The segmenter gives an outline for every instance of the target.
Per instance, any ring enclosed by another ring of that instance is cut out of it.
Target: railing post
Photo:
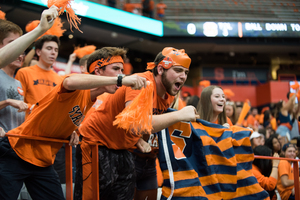
[[[100,145],[96,144],[92,144],[94,145],[91,145],[92,151],[92,186],[93,196],[93,200],[99,200],[99,171],[98,166],[99,168],[99,163],[98,146]]]
[[[72,146],[70,146],[67,142],[65,145],[65,159],[66,183],[66,199],[69,200],[73,200],[73,187],[72,166]]]
[[[293,161],[293,165],[294,177],[294,181],[295,195],[295,199],[300,199],[299,183],[299,168],[298,161]]]

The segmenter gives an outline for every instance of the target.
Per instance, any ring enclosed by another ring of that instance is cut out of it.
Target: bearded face
[[[188,75],[189,70],[181,66],[174,66],[167,70],[164,70],[162,74],[162,84],[163,84],[165,88],[167,93],[173,96],[175,96],[180,90],[185,82],[187,78],[187,73]]]

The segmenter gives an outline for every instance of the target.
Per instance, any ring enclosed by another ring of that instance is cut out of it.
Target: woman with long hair
[[[226,117],[225,106],[226,101],[224,92],[223,91],[221,87],[213,85],[203,88],[197,108],[197,111],[200,116],[200,119],[202,119],[209,122],[228,126],[228,125],[232,125],[232,123],[230,119]]]
[[[278,175],[278,170],[279,160],[275,160],[259,159],[255,158],[252,165],[252,169],[253,173],[261,187],[266,190],[269,193],[271,200],[274,195],[275,191],[274,192],[277,183]],[[262,146],[259,146],[255,147],[253,151],[255,155],[268,156],[272,156],[272,150],[266,146],[260,145]],[[273,157],[279,157],[278,153],[274,153]]]
[[[226,101],[225,112],[226,110],[226,116],[230,119],[233,124],[235,124],[236,123],[238,118],[236,114],[236,107],[234,102],[232,101]]]
[[[271,134],[273,135],[269,135],[271,136],[266,140],[265,145],[266,146],[272,150],[272,154],[277,153],[280,155],[281,153],[281,144],[278,137],[278,134]]]

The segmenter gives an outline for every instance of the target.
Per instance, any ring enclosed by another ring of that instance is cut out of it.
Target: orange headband
[[[92,73],[95,69],[96,67],[101,68],[107,65],[114,63],[120,63],[124,64],[124,62],[121,56],[110,56],[107,58],[102,58],[95,61],[90,65],[89,69],[89,73]]]
[[[179,50],[172,47],[165,47],[162,52],[162,55],[168,58],[165,60],[166,58],[158,64],[162,64],[165,69],[169,69],[172,66],[182,66],[185,68],[189,69],[189,68],[191,61],[191,60],[187,54],[186,54],[184,49],[181,49]],[[147,70],[151,70],[152,69],[156,66],[155,63],[151,62],[149,63],[147,63]],[[166,61],[168,62],[172,61],[172,65],[169,64],[171,63],[161,63]]]

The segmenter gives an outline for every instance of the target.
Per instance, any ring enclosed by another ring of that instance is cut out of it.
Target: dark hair
[[[187,106],[190,105],[194,106],[196,109],[199,102],[199,98],[200,99],[198,96],[194,95],[192,96],[188,99],[188,100],[186,104]]]
[[[23,33],[22,29],[19,26],[12,22],[7,20],[0,19],[0,43],[3,44],[3,40],[7,37],[8,37],[9,33],[17,33],[21,36]]]
[[[35,48],[36,50],[39,49],[41,50],[42,49],[45,42],[47,42],[52,41],[57,43],[58,47],[60,46],[60,41],[58,37],[53,35],[45,35],[43,36],[35,42]]]
[[[269,138],[267,140],[266,138],[265,145],[266,146],[272,150],[272,156],[275,152],[273,146],[273,140],[274,138],[278,140],[278,141],[281,146],[281,142],[280,144],[278,137],[278,134],[271,134]],[[276,152],[280,155],[281,151],[281,147],[279,151],[280,152]]]
[[[90,66],[93,62],[102,58],[106,59],[107,58],[111,56],[121,56],[124,61],[126,57],[127,50],[123,48],[113,47],[104,47],[95,51],[91,54],[88,56],[87,63],[87,72],[89,72],[89,68]],[[104,69],[105,71],[105,68],[101,68]],[[93,71],[92,75],[94,73]]]
[[[155,65],[155,67],[151,70],[155,77],[156,76],[158,75],[157,66],[165,57],[162,53],[163,52],[159,52],[156,57],[154,61]]]
[[[266,138],[266,129],[264,128],[262,128],[258,130],[258,133],[263,134]]]
[[[221,87],[213,85],[203,88],[197,108],[197,111],[201,117],[199,118],[210,122],[211,119],[213,115],[213,109],[211,99],[212,92],[215,88],[219,88],[222,89]],[[218,124],[222,125],[225,123],[227,123],[227,120],[225,110],[225,105],[222,112],[218,116]]]
[[[283,103],[284,102],[280,101],[279,102],[275,104],[273,109],[274,117],[276,120],[277,122],[279,118],[279,114],[281,111],[281,109],[283,105]]]
[[[270,123],[271,117],[270,119],[271,111],[270,110],[266,110],[265,112],[264,110],[263,125],[265,129]]]
[[[81,66],[84,66],[86,63],[89,57],[89,55],[87,55],[83,56],[79,61],[79,65]]]
[[[272,160],[262,159],[257,159],[255,158],[253,162],[253,164],[259,168],[261,172],[264,176],[269,177],[271,173],[272,169]],[[268,156],[272,156],[272,150],[266,146],[262,145],[261,145],[259,146],[258,146],[253,149],[254,155]]]

